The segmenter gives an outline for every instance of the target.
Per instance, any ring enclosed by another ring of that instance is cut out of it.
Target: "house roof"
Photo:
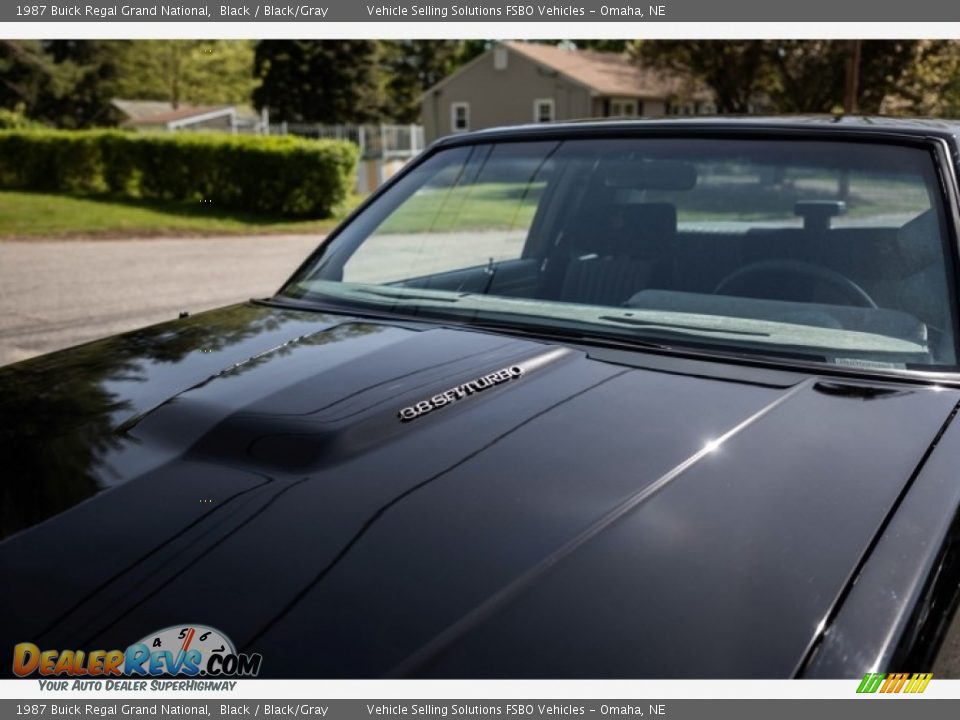
[[[219,116],[233,114],[233,106],[182,106],[174,110],[171,110],[126,121],[124,125],[134,126],[147,125],[165,125],[179,121],[188,121],[193,120],[197,122]]]
[[[168,102],[159,101],[114,99],[110,102],[127,117],[121,124],[125,126],[142,126],[167,125],[168,123],[189,124],[191,120],[199,121],[223,115],[233,114],[238,117],[258,117],[252,109],[228,105],[187,105],[181,104],[175,108]]]
[[[143,117],[150,116],[169,111],[173,109],[172,104],[168,102],[147,100],[131,100],[115,98],[111,100],[111,104],[126,116],[127,121],[139,119]]]
[[[689,94],[698,99],[710,98],[710,93],[703,86],[673,72],[642,67],[625,53],[602,52],[567,48],[544,44],[514,41],[507,41],[503,43],[513,51],[541,65],[554,70],[587,87],[599,95],[647,98],[665,98],[685,94]]]

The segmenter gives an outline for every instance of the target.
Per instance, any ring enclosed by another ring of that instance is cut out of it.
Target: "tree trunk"
[[[846,85],[844,103],[844,112],[847,114],[854,114],[858,112],[859,85],[862,45],[862,40],[851,40],[850,47],[846,65]]]

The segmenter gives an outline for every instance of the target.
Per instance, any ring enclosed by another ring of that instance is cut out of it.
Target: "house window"
[[[554,99],[550,98],[534,99],[534,122],[539,123],[551,122],[555,120],[555,104]]]
[[[634,99],[613,99],[610,104],[610,116],[615,117],[636,117],[638,114],[638,102]]]
[[[452,132],[456,133],[469,131],[470,127],[470,112],[469,103],[465,102],[455,102],[451,104],[451,128]]]
[[[494,48],[493,56],[494,70],[503,70],[507,69],[508,61],[508,53],[507,48],[501,45],[499,45]]]

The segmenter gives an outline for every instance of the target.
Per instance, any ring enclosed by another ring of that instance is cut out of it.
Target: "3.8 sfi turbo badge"
[[[415,404],[401,409],[398,414],[401,421],[406,422],[423,416],[435,410],[501,384],[517,379],[523,375],[524,371],[522,367],[514,365],[482,376],[454,387]]]

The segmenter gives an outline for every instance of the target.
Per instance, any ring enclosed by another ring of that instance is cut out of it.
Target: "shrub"
[[[22,107],[18,107],[12,110],[5,108],[0,108],[0,129],[38,129],[44,127],[43,124],[28,118],[24,115]]]
[[[103,181],[108,191],[112,193],[127,196],[139,196],[141,179],[142,164],[137,157],[137,146],[130,141],[135,138],[126,133],[114,132],[101,132],[98,137],[102,163]]]
[[[302,217],[324,217],[333,214],[346,202],[352,188],[358,153],[354,145],[341,141],[278,137],[240,136],[213,133],[179,134],[138,134],[115,131],[0,130],[0,187],[73,193],[107,191],[124,196],[189,201],[211,200],[215,206]]]
[[[81,133],[46,130],[26,131],[0,131],[0,182],[2,186],[49,191],[73,192],[94,191],[103,189],[100,157],[97,143],[94,137]]]

